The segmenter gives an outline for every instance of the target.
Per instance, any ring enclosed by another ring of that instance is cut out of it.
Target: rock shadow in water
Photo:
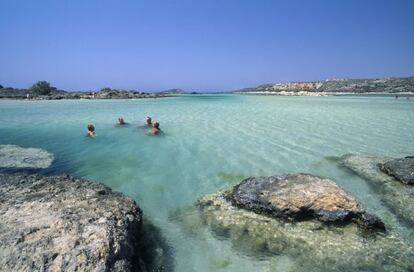
[[[199,237],[201,233],[201,229],[205,227],[201,219],[199,210],[193,206],[188,207],[178,208],[172,211],[170,211],[168,216],[169,220],[179,225],[181,229],[185,234],[186,236],[193,237]]]
[[[174,262],[172,250],[163,236],[159,228],[158,228],[151,222],[144,217],[141,232],[141,238],[139,241],[139,245],[136,250],[137,255],[142,259],[145,264],[146,271],[166,271],[164,272],[174,271]]]

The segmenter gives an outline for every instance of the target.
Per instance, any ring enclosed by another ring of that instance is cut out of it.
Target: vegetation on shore
[[[94,91],[84,92],[76,91],[70,92],[58,89],[46,81],[38,81],[28,89],[21,89],[9,87],[4,88],[1,84],[0,87],[0,99],[26,99],[49,100],[72,99],[121,99],[144,98],[154,98],[170,96],[171,94],[166,92],[158,93],[151,93],[133,90],[112,89],[107,87],[103,88],[99,91]]]

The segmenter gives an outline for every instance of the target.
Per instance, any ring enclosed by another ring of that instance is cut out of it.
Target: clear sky
[[[105,86],[109,87],[155,91],[173,88],[180,88],[191,91],[214,91],[231,90],[265,83],[295,81],[307,81],[331,78],[363,78],[414,75],[414,1],[390,0],[305,0],[301,1],[231,0],[146,1],[64,0],[37,1],[0,0],[0,85],[24,88],[39,80],[46,80],[59,88],[69,90],[95,90]]]

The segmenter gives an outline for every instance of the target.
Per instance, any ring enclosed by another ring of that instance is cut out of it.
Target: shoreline
[[[231,92],[213,93],[217,94],[248,95],[273,96],[296,96],[294,97],[303,96],[317,97],[344,96],[384,96],[391,97],[398,96],[402,98],[413,97],[414,99],[414,92],[400,92],[396,93],[382,92],[366,92],[362,93],[356,92],[307,92],[303,91],[297,92],[288,92],[284,91],[280,92],[260,91],[253,92]],[[150,99],[164,98],[173,97],[177,97],[183,94],[152,94],[136,97],[92,97],[88,96],[82,97],[56,97],[52,96],[30,97],[31,98],[23,97],[0,97],[0,101],[46,101],[69,100],[127,100]],[[200,93],[196,94],[190,94],[193,95],[198,95],[213,94],[211,93]]]
[[[0,97],[0,101],[4,100],[21,101],[46,101],[67,100],[124,100],[145,99],[153,99],[162,98],[173,97],[177,95],[167,94],[160,94],[162,95],[156,94],[158,95],[148,95],[137,97],[113,97],[109,98],[97,97],[55,97],[51,96],[33,97],[28,98],[26,97]]]
[[[364,93],[356,92],[309,92],[305,91],[295,92],[289,92],[283,91],[279,92],[265,91],[254,91],[252,92],[234,92],[234,94],[251,95],[285,96],[314,96],[318,97],[333,96],[400,96],[409,97],[414,96],[414,92],[400,92],[396,93],[382,92],[362,92]]]

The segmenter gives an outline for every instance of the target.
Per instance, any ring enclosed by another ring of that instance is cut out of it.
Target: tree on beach
[[[0,89],[3,89],[4,88],[0,83]]]
[[[50,85],[50,83],[46,81],[39,81],[37,82],[31,86],[30,91],[36,94],[41,95],[47,95],[56,90],[56,88]]]

